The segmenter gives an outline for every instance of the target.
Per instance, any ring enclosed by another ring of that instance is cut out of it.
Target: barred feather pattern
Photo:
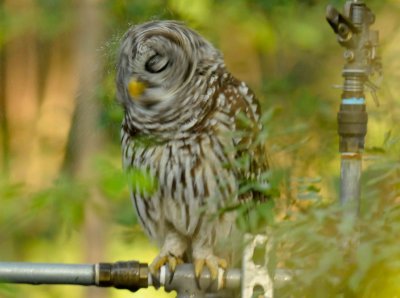
[[[117,96],[125,111],[121,132],[123,166],[127,170],[134,168],[148,171],[157,180],[157,189],[152,193],[138,192],[132,184],[131,197],[141,224],[149,236],[158,242],[163,252],[174,255],[193,254],[201,256],[218,251],[217,242],[230,236],[234,232],[235,212],[220,214],[221,209],[237,204],[241,199],[253,199],[253,194],[249,193],[238,196],[239,183],[245,179],[254,179],[269,167],[262,155],[264,145],[255,143],[257,134],[261,128],[259,123],[260,113],[258,101],[245,83],[236,79],[227,71],[221,53],[198,34],[180,23],[172,21],[155,21],[131,28],[123,38],[117,70]],[[166,73],[147,73],[143,67],[152,55],[161,53],[169,58]],[[145,82],[149,89],[141,98],[132,99],[127,86],[130,77],[137,77]],[[237,169],[234,162],[244,153],[248,154],[252,161],[247,169]],[[246,125],[239,121],[243,115],[249,120]],[[150,137],[150,142],[139,141],[144,137]]]

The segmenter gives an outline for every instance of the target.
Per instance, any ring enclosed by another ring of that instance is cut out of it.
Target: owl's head
[[[196,71],[208,64],[222,63],[222,58],[219,52],[207,41],[194,31],[188,28],[181,23],[174,21],[154,21],[131,27],[125,35],[122,42],[119,57],[116,82],[118,99],[126,109],[156,110],[161,111],[172,105],[176,106],[177,102],[187,97],[188,85],[196,79]]]

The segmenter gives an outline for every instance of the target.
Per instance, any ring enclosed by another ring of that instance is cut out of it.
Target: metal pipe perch
[[[76,285],[108,287],[112,287],[134,291],[140,288],[148,286],[148,271],[147,264],[143,264],[135,261],[129,261],[127,262],[89,264],[60,264],[38,263],[8,262],[0,262],[0,282],[5,283],[18,283],[38,285],[43,284],[53,284]]]
[[[95,285],[95,272],[94,265],[84,264],[56,264],[34,263],[8,262],[0,262],[0,281],[3,283],[11,283],[32,284],[36,285],[41,284],[62,284],[85,285]]]
[[[200,277],[199,283],[202,290],[198,289],[194,276],[193,265],[189,264],[178,265],[172,279],[171,274],[166,266],[162,267],[160,274],[154,277],[150,275],[146,264],[135,261],[128,261],[126,262],[87,264],[65,264],[43,263],[5,262],[0,262],[0,283],[10,283],[40,285],[44,284],[53,285],[73,285],[107,287],[111,287],[133,291],[150,286],[160,287],[164,287],[166,291],[178,291],[178,298],[191,297],[223,297],[223,290],[239,292],[242,280],[242,273],[240,269],[230,269],[225,272],[221,271],[217,281],[212,281],[209,272],[205,270]],[[292,277],[292,273],[284,270],[278,270],[274,279],[278,287],[284,283],[290,281]],[[208,293],[203,293],[206,288]]]

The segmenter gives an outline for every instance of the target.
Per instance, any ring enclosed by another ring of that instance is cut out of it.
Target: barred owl
[[[139,190],[132,184],[131,195],[140,223],[149,236],[160,245],[160,253],[149,267],[153,273],[168,264],[172,272],[186,255],[193,262],[196,276],[200,275],[205,265],[210,270],[212,277],[216,278],[218,269],[227,267],[227,241],[235,231],[236,212],[221,212],[237,205],[243,200],[251,200],[260,195],[251,190],[238,193],[241,183],[246,180],[257,179],[268,166],[263,156],[263,145],[255,139],[260,128],[260,113],[258,101],[246,84],[233,77],[226,69],[221,53],[196,32],[176,21],[153,21],[130,28],[123,38],[118,59],[116,83],[118,101],[122,104],[125,114],[122,125],[121,136],[123,165],[126,170],[140,169],[149,173],[157,183],[154,191]],[[245,166],[236,166],[241,158]]]

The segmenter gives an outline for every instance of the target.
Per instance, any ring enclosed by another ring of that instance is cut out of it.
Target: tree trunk
[[[52,181],[58,176],[65,156],[67,143],[73,118],[73,114],[76,107],[76,96],[79,79],[77,75],[78,71],[76,53],[75,47],[70,46],[76,44],[74,40],[66,34],[62,34],[56,38],[53,42],[50,54],[49,69],[47,76],[43,99],[39,112],[33,143],[31,149],[25,154],[29,157],[29,162],[26,167],[26,181],[32,187],[40,188],[50,186]]]
[[[101,6],[103,1],[99,0],[85,0],[79,2],[79,33],[76,41],[79,54],[79,78],[80,84],[75,121],[74,141],[72,147],[75,160],[74,165],[74,173],[83,180],[90,181],[94,173],[92,165],[94,156],[98,153],[102,143],[102,138],[98,123],[100,114],[99,107],[99,103],[95,92],[100,80],[102,72],[102,59],[99,55],[98,49],[100,48],[103,32],[103,12]],[[96,185],[92,185],[90,191],[85,207],[84,238],[86,255],[85,262],[94,263],[104,261],[104,252],[106,243],[105,234],[106,227],[104,220],[99,212],[104,202],[103,198]],[[90,298],[103,298],[107,297],[108,292],[104,289],[88,288],[85,297]]]
[[[10,178],[15,181],[25,181],[25,173],[28,162],[29,151],[33,141],[34,125],[38,110],[38,67],[36,31],[33,23],[31,29],[7,42],[5,46],[4,84],[5,110],[5,116],[7,123],[8,149],[10,162],[9,167]],[[3,3],[11,15],[16,15],[30,10],[34,10],[35,5],[33,0],[7,0]]]
[[[5,79],[4,81],[5,76],[4,61],[5,61],[3,48],[0,45],[0,179],[4,179],[4,177],[8,167],[7,162],[7,127],[6,123],[5,102]]]

